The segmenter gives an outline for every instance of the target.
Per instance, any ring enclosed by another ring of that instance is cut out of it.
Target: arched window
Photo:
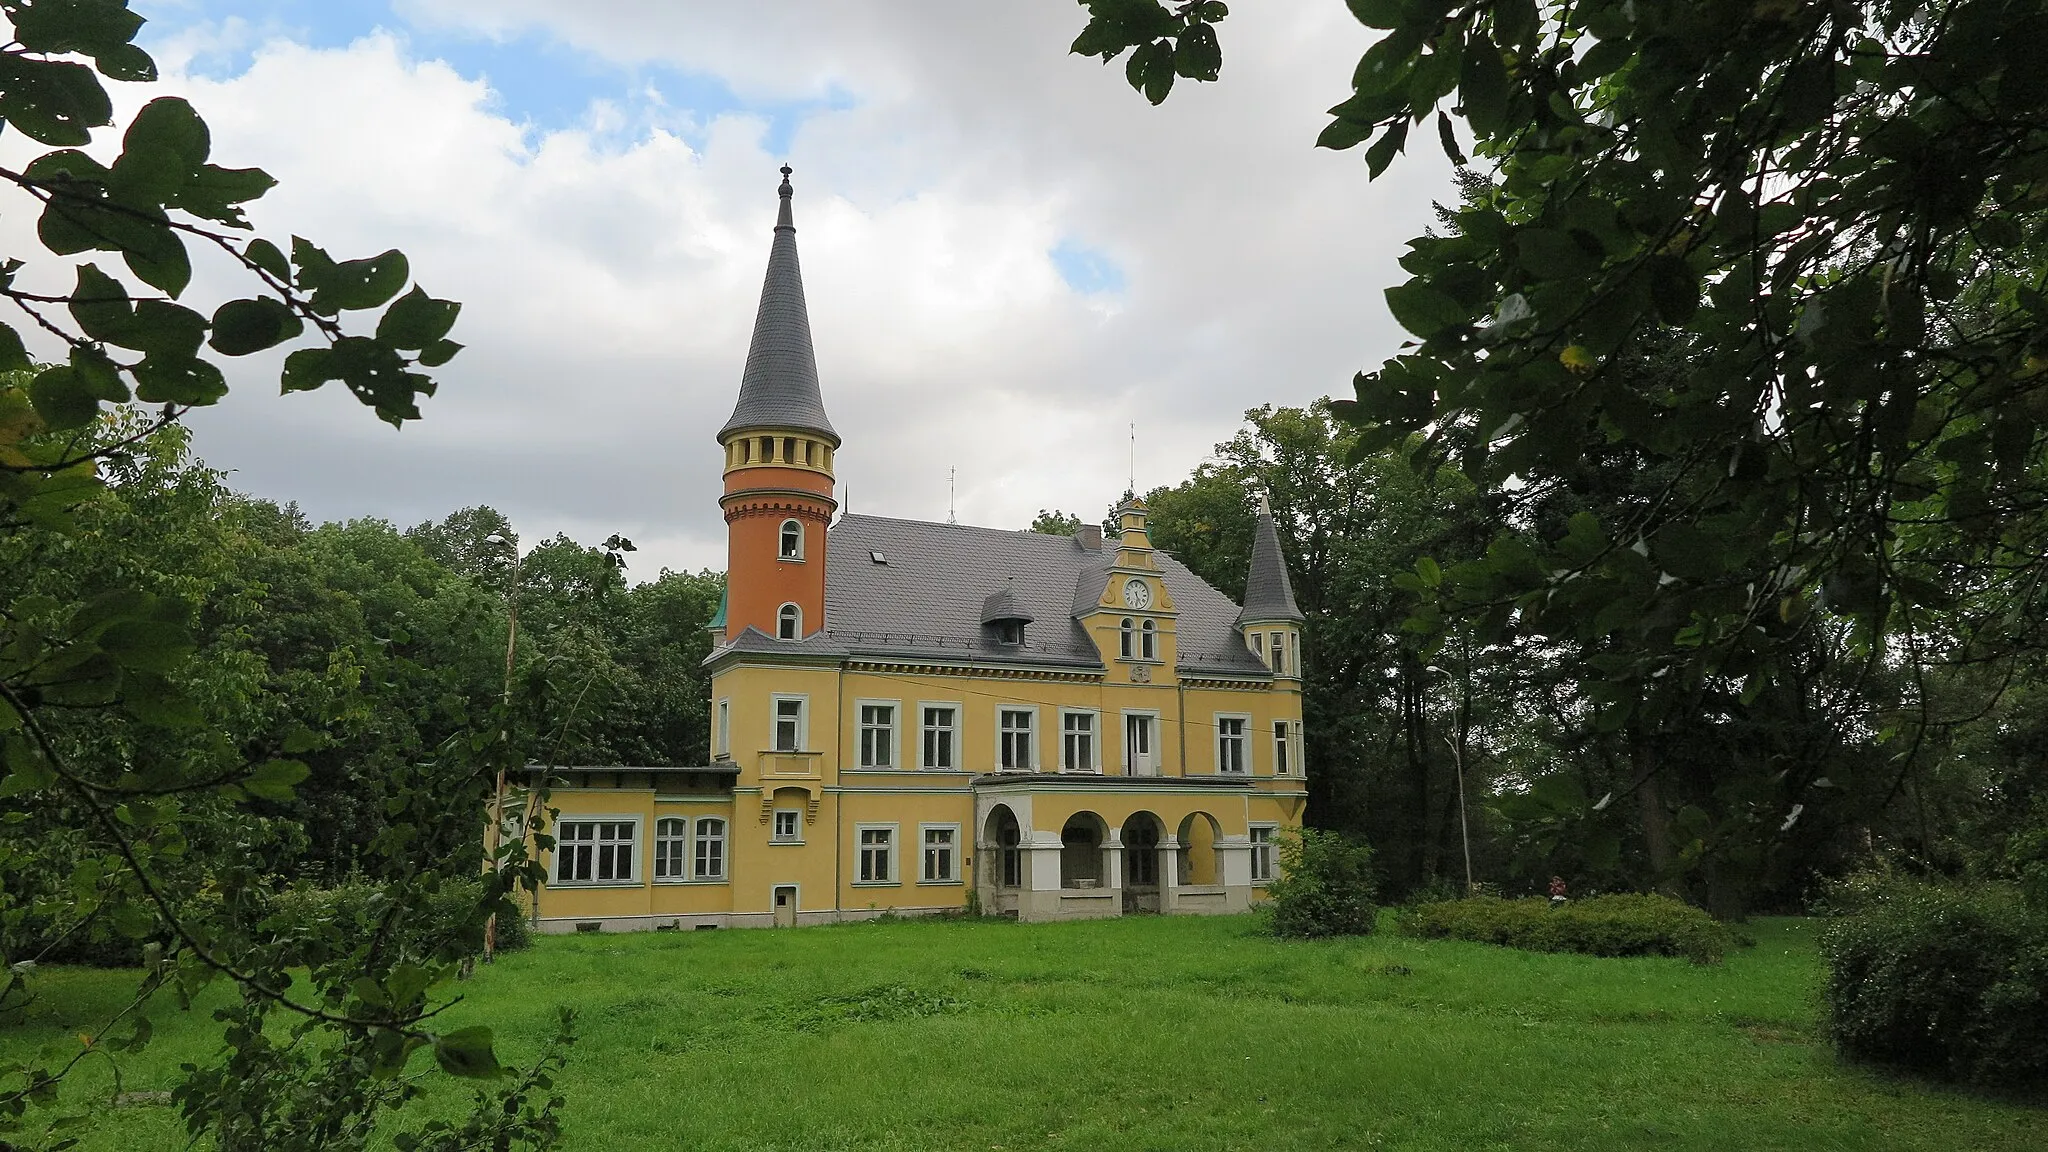
[[[726,821],[718,818],[701,818],[696,821],[695,860],[694,878],[701,880],[719,880],[725,878],[726,844]]]
[[[686,858],[687,850],[687,821],[679,818],[665,818],[657,821],[654,864],[654,875],[657,880],[678,880],[687,878]]]
[[[801,638],[801,609],[793,603],[785,603],[778,611],[778,638],[785,640],[796,640]]]
[[[1120,624],[1120,655],[1124,658],[1129,658],[1133,656],[1133,621],[1129,618],[1123,618]]]
[[[785,560],[802,560],[804,555],[804,534],[802,525],[796,518],[783,521],[780,530],[779,557]]]
[[[1155,622],[1148,619],[1143,622],[1142,629],[1142,657],[1147,660],[1156,658],[1156,631]]]

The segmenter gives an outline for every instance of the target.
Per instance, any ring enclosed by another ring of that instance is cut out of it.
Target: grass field
[[[1757,946],[1706,969],[1669,959],[1603,960],[1387,937],[1307,944],[1258,938],[1249,919],[1136,918],[1035,927],[993,921],[880,923],[815,929],[556,937],[480,971],[449,1023],[492,1025],[507,1059],[526,1059],[548,1032],[557,1003],[581,1008],[581,1038],[564,1079],[573,1149],[1158,1149],[2026,1149],[2048,1148],[2048,1112],[1839,1065],[1813,1033],[1818,965],[1809,922],[1760,921]],[[48,997],[29,1021],[0,1033],[0,1054],[70,1036],[133,981],[128,974],[76,970],[45,973]],[[207,1052],[203,1022],[166,1009],[156,1013],[159,1041],[124,1064],[125,1091],[168,1088],[178,1064]],[[111,1108],[90,1149],[185,1148],[172,1108]],[[112,1092],[108,1073],[90,1065],[72,1091]],[[455,1087],[432,1103],[448,1107],[467,1096]]]

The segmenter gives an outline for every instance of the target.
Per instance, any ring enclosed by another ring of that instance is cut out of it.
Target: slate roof
[[[838,445],[839,439],[826,414],[822,401],[796,245],[791,202],[790,169],[785,165],[779,190],[780,205],[753,333],[736,407],[719,434],[721,441],[729,433],[756,427],[790,428],[821,433]]]
[[[985,625],[1005,621],[1033,622],[1036,618],[1019,604],[1012,586],[1008,582],[984,599],[980,622]]]
[[[1282,554],[1275,521],[1263,503],[1256,521],[1251,561],[1249,567],[1244,606],[1235,619],[1239,623],[1285,620],[1301,622],[1305,619],[1295,600]]]
[[[1090,550],[1074,537],[847,514],[828,531],[825,638],[851,655],[944,659],[1102,670],[1103,660],[1074,616],[1095,608],[1115,554],[1114,546]],[[1239,607],[1166,553],[1155,553],[1163,581],[1178,611],[1179,671],[1184,675],[1223,674],[1266,676],[1270,670],[1248,650],[1233,624]],[[1022,647],[1000,644],[983,623],[987,601],[1007,591],[1013,610],[1030,618]],[[792,645],[762,638],[776,650],[789,651]]]

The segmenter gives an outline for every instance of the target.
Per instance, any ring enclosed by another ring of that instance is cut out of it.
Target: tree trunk
[[[1675,872],[1669,826],[1670,816],[1664,804],[1660,782],[1658,761],[1647,737],[1637,732],[1631,739],[1632,769],[1636,775],[1638,807],[1646,854],[1651,867],[1653,884],[1658,891],[1671,891]]]

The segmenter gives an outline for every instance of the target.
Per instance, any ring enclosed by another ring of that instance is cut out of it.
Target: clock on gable
[[[1143,579],[1133,578],[1125,581],[1122,592],[1124,604],[1135,611],[1147,608],[1151,602],[1151,591],[1148,584]]]

